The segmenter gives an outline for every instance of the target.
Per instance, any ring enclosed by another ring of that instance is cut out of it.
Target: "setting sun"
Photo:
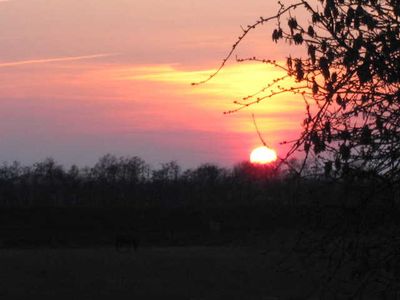
[[[267,147],[263,146],[256,148],[251,152],[250,157],[250,162],[256,164],[265,164],[270,163],[276,161],[277,157],[276,151]]]

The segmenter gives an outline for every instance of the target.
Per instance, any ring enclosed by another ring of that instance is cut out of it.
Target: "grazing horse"
[[[139,244],[139,240],[137,238],[135,234],[125,233],[120,233],[122,234],[117,234],[115,238],[115,249],[119,252],[127,252],[133,250],[136,252],[138,248]]]
[[[221,231],[221,222],[210,220],[208,223],[208,225],[209,231],[213,233],[214,234],[219,234]]]

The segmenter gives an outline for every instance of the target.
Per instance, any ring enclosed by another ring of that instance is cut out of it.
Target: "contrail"
[[[99,54],[80,56],[60,57],[56,58],[36,59],[31,60],[27,60],[10,62],[0,62],[0,68],[6,67],[10,67],[23,65],[38,64],[55,62],[72,61],[91,59],[97,58],[115,56],[120,54],[118,53],[101,53],[103,54]]]

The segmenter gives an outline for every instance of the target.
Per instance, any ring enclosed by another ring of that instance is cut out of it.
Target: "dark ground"
[[[297,275],[277,272],[271,266],[278,255],[277,252],[267,254],[263,251],[250,248],[211,247],[159,247],[140,249],[136,252],[117,252],[112,248],[58,249],[0,250],[0,299],[7,299],[204,299],[303,299],[312,286],[310,278],[302,278]]]
[[[249,208],[212,210],[137,211],[132,209],[52,208],[9,209],[0,209],[0,299],[20,299],[24,298],[47,299],[254,299],[303,299],[312,287],[310,278],[301,278],[299,274],[276,272],[276,262],[293,241],[294,230],[285,226],[294,220],[277,219],[277,212]],[[115,243],[119,235],[136,239],[139,244],[137,251],[125,245],[121,251],[117,251]]]
[[[321,275],[325,270],[318,258],[311,259],[310,271],[303,268],[309,264],[302,255],[288,258],[299,235],[304,230],[312,233],[314,242],[319,240],[325,230],[319,224],[316,228],[311,207],[249,207],[158,210],[139,210],[124,208],[0,208],[0,299],[199,299],[262,299],[267,300],[288,299],[317,299],[312,295],[321,283]],[[336,209],[327,207],[317,217],[325,224],[338,223]],[[282,260],[295,267],[295,272],[285,271],[277,264]],[[374,209],[370,212],[375,216],[389,216],[388,212]],[[139,244],[137,251],[125,241],[130,238]],[[125,244],[117,250],[116,243],[121,236]],[[367,293],[363,299],[381,299]],[[350,273],[345,265],[341,272],[346,276]],[[372,226],[376,227],[373,218],[369,217]],[[324,299],[334,299],[328,293]],[[376,293],[373,287],[368,293]]]

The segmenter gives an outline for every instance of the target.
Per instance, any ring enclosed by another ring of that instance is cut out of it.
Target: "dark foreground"
[[[7,299],[206,299],[306,299],[312,287],[312,278],[302,278],[298,275],[281,272],[277,272],[273,266],[279,256],[279,251],[266,251],[253,248],[207,247],[170,247],[142,248],[137,251],[117,252],[113,247],[107,248],[55,249],[44,248],[32,249],[0,249],[0,299]]]
[[[261,207],[225,207],[209,209],[141,210],[126,209],[54,208],[0,209],[0,299],[207,299],[373,299],[399,299],[398,279],[400,272],[400,263],[399,214],[396,210],[378,206],[360,210],[326,206],[322,209],[317,206],[270,206]]]

